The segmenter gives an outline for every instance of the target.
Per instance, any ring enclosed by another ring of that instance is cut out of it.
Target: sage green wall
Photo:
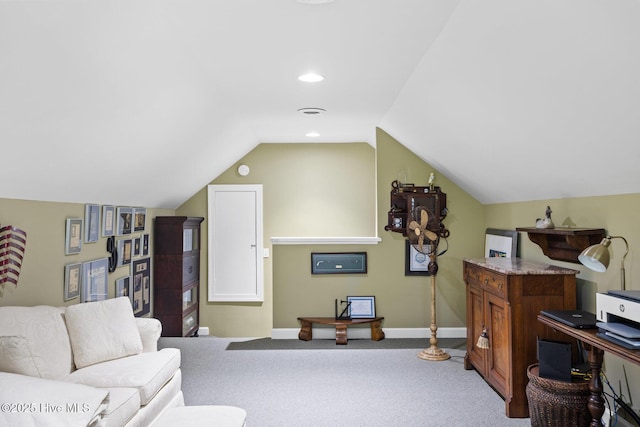
[[[640,289],[640,269],[634,254],[640,247],[640,229],[637,218],[640,211],[640,194],[530,201],[517,203],[487,205],[484,209],[487,227],[510,229],[534,226],[536,218],[543,217],[546,207],[550,206],[553,212],[552,218],[556,226],[572,226],[584,228],[604,228],[608,234],[624,236],[628,241],[630,249],[625,262],[627,289]],[[531,242],[525,233],[519,233],[521,242],[520,257],[581,270],[577,276],[578,296],[578,306],[588,311],[595,312],[595,293],[620,288],[620,264],[625,248],[622,240],[614,240],[611,245],[611,263],[606,273],[596,273],[579,264],[551,260],[544,255],[538,246]],[[640,396],[640,367],[623,361],[605,353],[605,371],[610,382],[619,394],[622,382],[624,395],[628,397],[623,366],[627,373],[632,397],[636,397],[633,406],[638,407],[637,397]]]
[[[484,219],[482,205],[451,181],[443,174],[410,151],[399,142],[382,130],[377,130],[377,175],[378,213],[379,217],[378,232],[383,241],[379,248],[382,260],[387,260],[385,283],[393,285],[386,297],[394,301],[394,309],[388,313],[381,313],[385,318],[385,327],[428,327],[431,319],[430,300],[430,278],[423,276],[404,276],[405,239],[401,234],[385,231],[387,213],[390,208],[391,182],[406,175],[406,182],[426,186],[430,173],[435,173],[435,183],[447,196],[447,207],[449,212],[443,223],[450,232],[450,236],[446,241],[442,238],[438,251],[449,249],[437,259],[439,270],[436,276],[436,309],[437,323],[439,327],[464,327],[466,320],[466,304],[465,287],[462,277],[462,262],[464,258],[482,256],[484,233],[482,229]]]
[[[273,275],[272,262],[276,257],[270,241],[270,237],[299,237],[372,236],[375,232],[375,188],[374,149],[366,143],[347,144],[260,144],[210,184],[263,184],[264,236],[264,246],[270,249],[271,257],[264,259],[264,303],[215,303],[207,301],[207,242],[208,220],[202,223],[202,253],[200,311],[201,326],[209,327],[211,335],[224,336],[270,336],[273,325]],[[177,214],[207,217],[207,194],[206,187],[177,209]],[[243,177],[236,172],[239,164],[247,164],[251,170],[249,176]],[[305,259],[305,267],[309,267],[310,260]]]
[[[437,277],[437,322],[439,327],[464,327],[466,317],[466,305],[465,288],[462,279],[462,259],[466,257],[477,257],[482,255],[484,234],[482,205],[382,130],[378,129],[376,141],[377,209],[378,216],[377,235],[383,239],[379,245],[333,245],[278,246],[274,248],[274,328],[299,328],[297,316],[332,316],[334,312],[334,299],[343,299],[349,295],[372,295],[376,297],[376,313],[385,317],[385,328],[427,328],[431,321],[430,292],[430,278],[423,276],[404,276],[406,238],[400,234],[384,230],[390,205],[391,182],[401,176],[406,177],[406,181],[419,185],[426,185],[430,172],[436,172],[436,182],[447,195],[448,215],[444,222],[451,233],[448,252],[438,258],[439,270]],[[368,259],[368,271],[366,275],[310,275],[310,252],[346,252],[350,251],[366,251]],[[443,241],[440,250],[448,247]]]
[[[7,199],[0,199],[0,225],[12,225],[27,232],[27,242],[25,255],[17,288],[8,283],[5,288],[4,296],[0,298],[0,306],[17,305],[22,306],[45,305],[61,306],[79,303],[79,298],[64,301],[64,268],[66,264],[81,262],[107,257],[106,238],[101,237],[97,243],[83,243],[81,253],[72,255],[64,255],[66,218],[84,218],[84,204],[34,201]],[[173,210],[155,209],[147,209],[146,232],[151,234],[150,245],[151,254],[153,249],[152,218],[157,215],[174,215]],[[109,273],[109,297],[115,296],[115,280],[130,274],[130,266],[117,268],[114,273]]]
[[[634,249],[640,247],[640,229],[637,225],[637,216],[640,211],[640,194],[533,201],[516,203],[485,205],[486,227],[513,229],[517,227],[530,227],[535,225],[536,218],[543,217],[547,206],[552,208],[552,219],[557,228],[569,225],[584,228],[604,228],[610,235],[622,235],[629,241],[630,251],[626,259],[627,288],[640,289],[637,284],[640,280],[640,270],[635,268]],[[580,264],[551,260],[544,255],[539,247],[530,241],[525,233],[519,233],[521,248],[520,257],[550,263],[580,270],[577,276],[578,290],[578,304],[586,310],[595,311],[595,293],[620,288],[620,274],[619,270],[621,258],[624,253],[624,242],[615,239],[610,247],[612,258],[610,268],[604,273],[593,272]]]
[[[271,246],[270,237],[290,237],[381,236],[382,243],[375,245],[278,245],[271,247],[271,258],[265,259],[265,303],[208,303],[206,296],[207,263],[203,261],[201,271],[201,325],[209,327],[211,334],[221,336],[270,336],[272,328],[298,328],[297,316],[306,315],[333,315],[334,299],[352,295],[375,295],[378,312],[385,317],[385,327],[424,328],[430,324],[430,280],[425,276],[404,276],[405,239],[400,234],[384,231],[392,181],[401,174],[416,185],[425,184],[431,171],[436,173],[437,183],[446,194],[450,213],[445,221],[451,232],[448,252],[439,258],[438,289],[438,325],[460,327],[465,325],[466,302],[462,277],[462,258],[482,255],[484,234],[482,205],[381,130],[377,130],[377,149],[363,143],[345,144],[261,144],[214,180],[211,184],[264,184],[264,246]],[[368,255],[368,273],[364,275],[311,276],[310,271],[310,255],[312,251],[324,252],[366,251]],[[207,216],[205,187],[176,211],[177,215]],[[239,176],[235,169],[242,163],[250,165],[251,173],[246,177]],[[208,225],[206,219],[202,226],[205,237]],[[205,242],[203,246],[203,260],[207,259]]]

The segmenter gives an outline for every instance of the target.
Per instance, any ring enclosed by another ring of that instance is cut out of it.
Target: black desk
[[[603,388],[600,376],[604,353],[606,351],[632,363],[640,365],[640,350],[630,350],[615,344],[609,341],[596,336],[597,329],[577,329],[563,324],[540,314],[537,318],[539,321],[553,329],[580,340],[589,351],[588,360],[592,372],[592,376],[589,387],[591,396],[590,395],[588,406],[592,419],[590,426],[595,427],[603,427],[601,420],[605,409],[605,402],[603,396]]]

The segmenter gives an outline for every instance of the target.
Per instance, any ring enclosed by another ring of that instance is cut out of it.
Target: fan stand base
[[[451,356],[437,346],[437,328],[436,324],[432,324],[430,328],[431,332],[430,347],[425,349],[417,355],[418,357],[425,360],[435,361],[439,361],[448,360]]]
[[[418,357],[425,360],[434,361],[442,361],[450,359],[450,355],[441,349],[436,346],[431,346],[418,354]]]

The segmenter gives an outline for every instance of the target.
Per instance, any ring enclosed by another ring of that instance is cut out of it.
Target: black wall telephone
[[[112,236],[107,239],[107,251],[110,255],[108,260],[109,270],[110,274],[116,270],[117,262],[118,258],[117,249],[114,236]]]

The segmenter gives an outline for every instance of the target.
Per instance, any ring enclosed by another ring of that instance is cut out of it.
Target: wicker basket
[[[543,378],[538,375],[538,363],[528,367],[527,373],[529,381],[526,387],[526,393],[529,405],[530,422],[532,427],[574,427],[589,426],[592,418],[587,406],[590,394],[588,381],[582,380],[571,382],[566,382]]]

